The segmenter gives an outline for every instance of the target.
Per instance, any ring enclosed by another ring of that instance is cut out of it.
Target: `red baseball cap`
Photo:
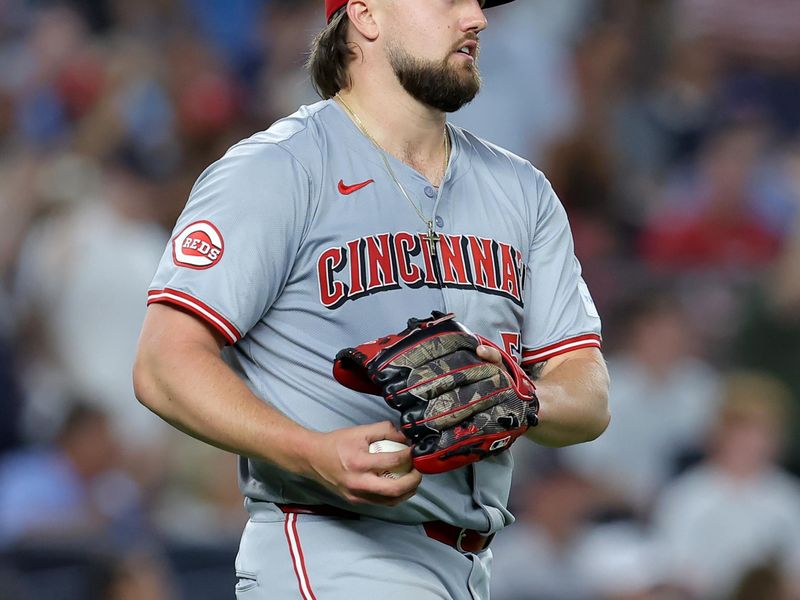
[[[348,0],[325,0],[326,14],[326,20],[329,21],[334,13],[347,4]],[[508,3],[514,0],[486,0],[482,8],[488,8]]]

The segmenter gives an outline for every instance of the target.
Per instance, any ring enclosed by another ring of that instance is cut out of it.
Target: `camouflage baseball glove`
[[[338,382],[354,390],[382,396],[389,405],[400,412],[400,428],[413,445],[414,467],[422,473],[441,473],[469,464],[506,450],[515,439],[537,423],[538,402],[534,385],[512,357],[487,339],[474,334],[455,320],[453,315],[434,311],[431,318],[423,320],[412,318],[404,331],[337,352],[333,372]],[[503,357],[505,369],[484,360],[475,351],[480,344],[496,347]]]

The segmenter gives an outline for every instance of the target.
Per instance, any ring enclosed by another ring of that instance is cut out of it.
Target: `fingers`
[[[372,442],[386,439],[402,443],[407,443],[407,439],[404,434],[397,430],[395,426],[389,421],[385,421],[375,424],[364,426],[364,428],[366,435],[367,445]]]
[[[396,479],[379,476],[381,481],[376,485],[376,492],[387,500],[387,504],[393,506],[399,504],[412,497],[415,493],[422,480],[422,474],[413,468],[411,471]]]
[[[422,474],[413,469],[404,475],[395,479],[372,473],[366,474],[357,482],[353,483],[345,497],[349,502],[356,504],[362,504],[366,503],[385,506],[396,506],[414,496],[422,478]]]
[[[370,473],[380,475],[387,471],[404,473],[413,469],[412,452],[411,447],[404,444],[403,449],[395,451],[370,453],[368,449],[364,452],[359,452],[351,457],[348,463],[348,468],[357,473]],[[404,435],[402,440],[406,441]]]
[[[414,496],[423,476],[415,469],[398,478],[391,478],[375,473],[364,473],[348,482],[346,488],[340,490],[341,495],[350,503],[359,504],[366,503],[387,506],[395,506]]]
[[[499,367],[503,367],[503,361],[501,353],[495,348],[482,344],[477,347],[476,353],[477,353],[479,357],[492,363]]]
[[[380,423],[337,430],[323,434],[323,443],[319,444],[314,465],[316,479],[351,503],[360,504],[366,503],[393,507],[413,496],[423,476],[413,468],[411,448],[405,445],[403,450],[393,452],[369,453],[369,444],[374,441],[389,440],[405,443],[407,439],[389,421]],[[386,472],[404,473],[396,478],[384,476]]]

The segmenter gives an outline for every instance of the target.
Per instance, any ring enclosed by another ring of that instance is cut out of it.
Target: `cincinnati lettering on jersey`
[[[321,304],[330,309],[336,309],[349,300],[356,300],[365,296],[402,287],[415,288],[425,287],[472,289],[491,294],[502,295],[523,307],[522,295],[525,283],[525,266],[521,252],[509,244],[475,236],[441,234],[435,257],[423,233],[396,232],[384,233],[352,240],[343,246],[328,248],[321,253],[317,262],[318,279]]]

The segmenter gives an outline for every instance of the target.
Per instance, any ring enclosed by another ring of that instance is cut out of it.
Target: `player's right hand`
[[[385,439],[406,443],[406,438],[389,421],[374,424],[341,429],[323,433],[315,433],[309,448],[308,459],[312,477],[353,504],[370,504],[394,506],[412,497],[421,481],[422,475],[412,467],[411,448],[400,452],[369,453],[369,446],[372,442]],[[405,474],[395,479],[381,475],[387,471],[407,471]]]

